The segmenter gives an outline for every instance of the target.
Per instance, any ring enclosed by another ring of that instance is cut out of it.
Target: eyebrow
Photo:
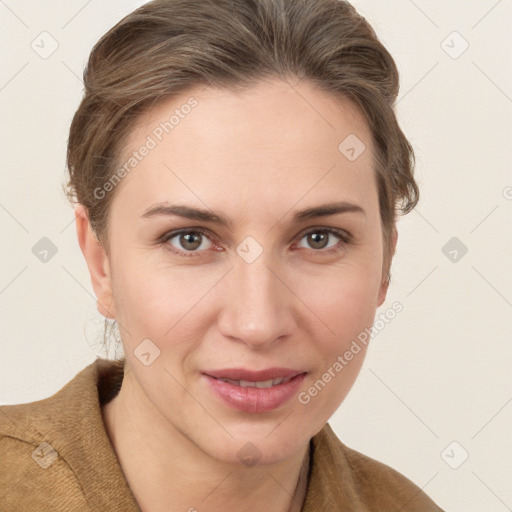
[[[164,202],[154,205],[146,210],[141,217],[148,218],[156,216],[175,216],[224,226],[230,229],[232,228],[232,221],[220,213],[216,213],[210,210],[197,208],[179,204],[173,205]],[[329,203],[301,210],[292,210],[292,223],[296,224],[311,219],[345,213],[359,213],[365,216],[365,211],[358,205],[345,201]]]

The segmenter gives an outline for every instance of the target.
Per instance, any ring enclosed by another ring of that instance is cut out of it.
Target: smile
[[[223,377],[216,378],[210,375],[203,374],[202,377],[205,380],[209,390],[217,400],[223,404],[240,411],[254,413],[260,413],[272,411],[286,405],[300,390],[302,384],[306,376],[307,372],[285,377],[280,377],[259,381],[254,381],[230,379]]]
[[[217,379],[224,382],[243,387],[269,388],[275,386],[285,383],[290,381],[293,377],[290,377],[283,378],[277,378],[264,381],[257,381],[235,380],[224,378]]]

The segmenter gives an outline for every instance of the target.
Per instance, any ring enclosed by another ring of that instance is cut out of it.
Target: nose
[[[241,258],[235,258],[234,267],[226,278],[222,295],[222,306],[219,319],[219,329],[222,335],[233,340],[244,343],[253,349],[261,350],[268,347],[292,334],[295,324],[294,311],[295,301],[284,271],[267,257],[264,251],[256,261],[248,263]]]

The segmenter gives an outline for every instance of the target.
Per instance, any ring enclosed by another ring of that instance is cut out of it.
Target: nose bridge
[[[288,309],[290,302],[287,296],[290,292],[284,290],[284,285],[274,273],[270,256],[270,251],[263,251],[253,260],[245,257],[243,252],[235,258],[233,269],[230,273],[228,290],[221,314],[220,329],[225,336],[238,339],[254,347],[261,346],[271,343],[277,338],[290,332],[291,313]],[[242,243],[239,249],[243,249]]]

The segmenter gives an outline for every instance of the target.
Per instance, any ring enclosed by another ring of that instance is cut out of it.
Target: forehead
[[[334,96],[305,81],[295,83],[276,80],[264,82],[237,92],[209,87],[198,87],[162,101],[143,114],[127,139],[123,152],[123,163],[145,146],[149,147],[123,180],[124,195],[132,194],[131,204],[143,208],[150,201],[165,201],[176,195],[213,201],[220,196],[243,197],[245,204],[261,201],[263,193],[269,201],[296,201],[310,188],[309,196],[322,197],[337,190],[337,199],[347,198],[374,201],[373,145],[368,125],[356,106],[345,98]]]
[[[294,82],[278,80],[267,80],[238,91],[204,86],[196,87],[161,101],[140,116],[127,141],[129,147],[146,134],[151,134],[160,142],[177,136],[188,137],[193,136],[204,145],[232,139],[235,135],[239,142],[248,142],[247,137],[256,143],[270,144],[288,140],[294,142],[300,140],[308,146],[320,149],[332,149],[332,144],[337,142],[339,138],[353,133],[371,144],[368,126],[355,103],[340,95],[336,96],[319,88],[309,81]],[[283,146],[282,151],[300,149]],[[273,139],[277,133],[278,140]]]

